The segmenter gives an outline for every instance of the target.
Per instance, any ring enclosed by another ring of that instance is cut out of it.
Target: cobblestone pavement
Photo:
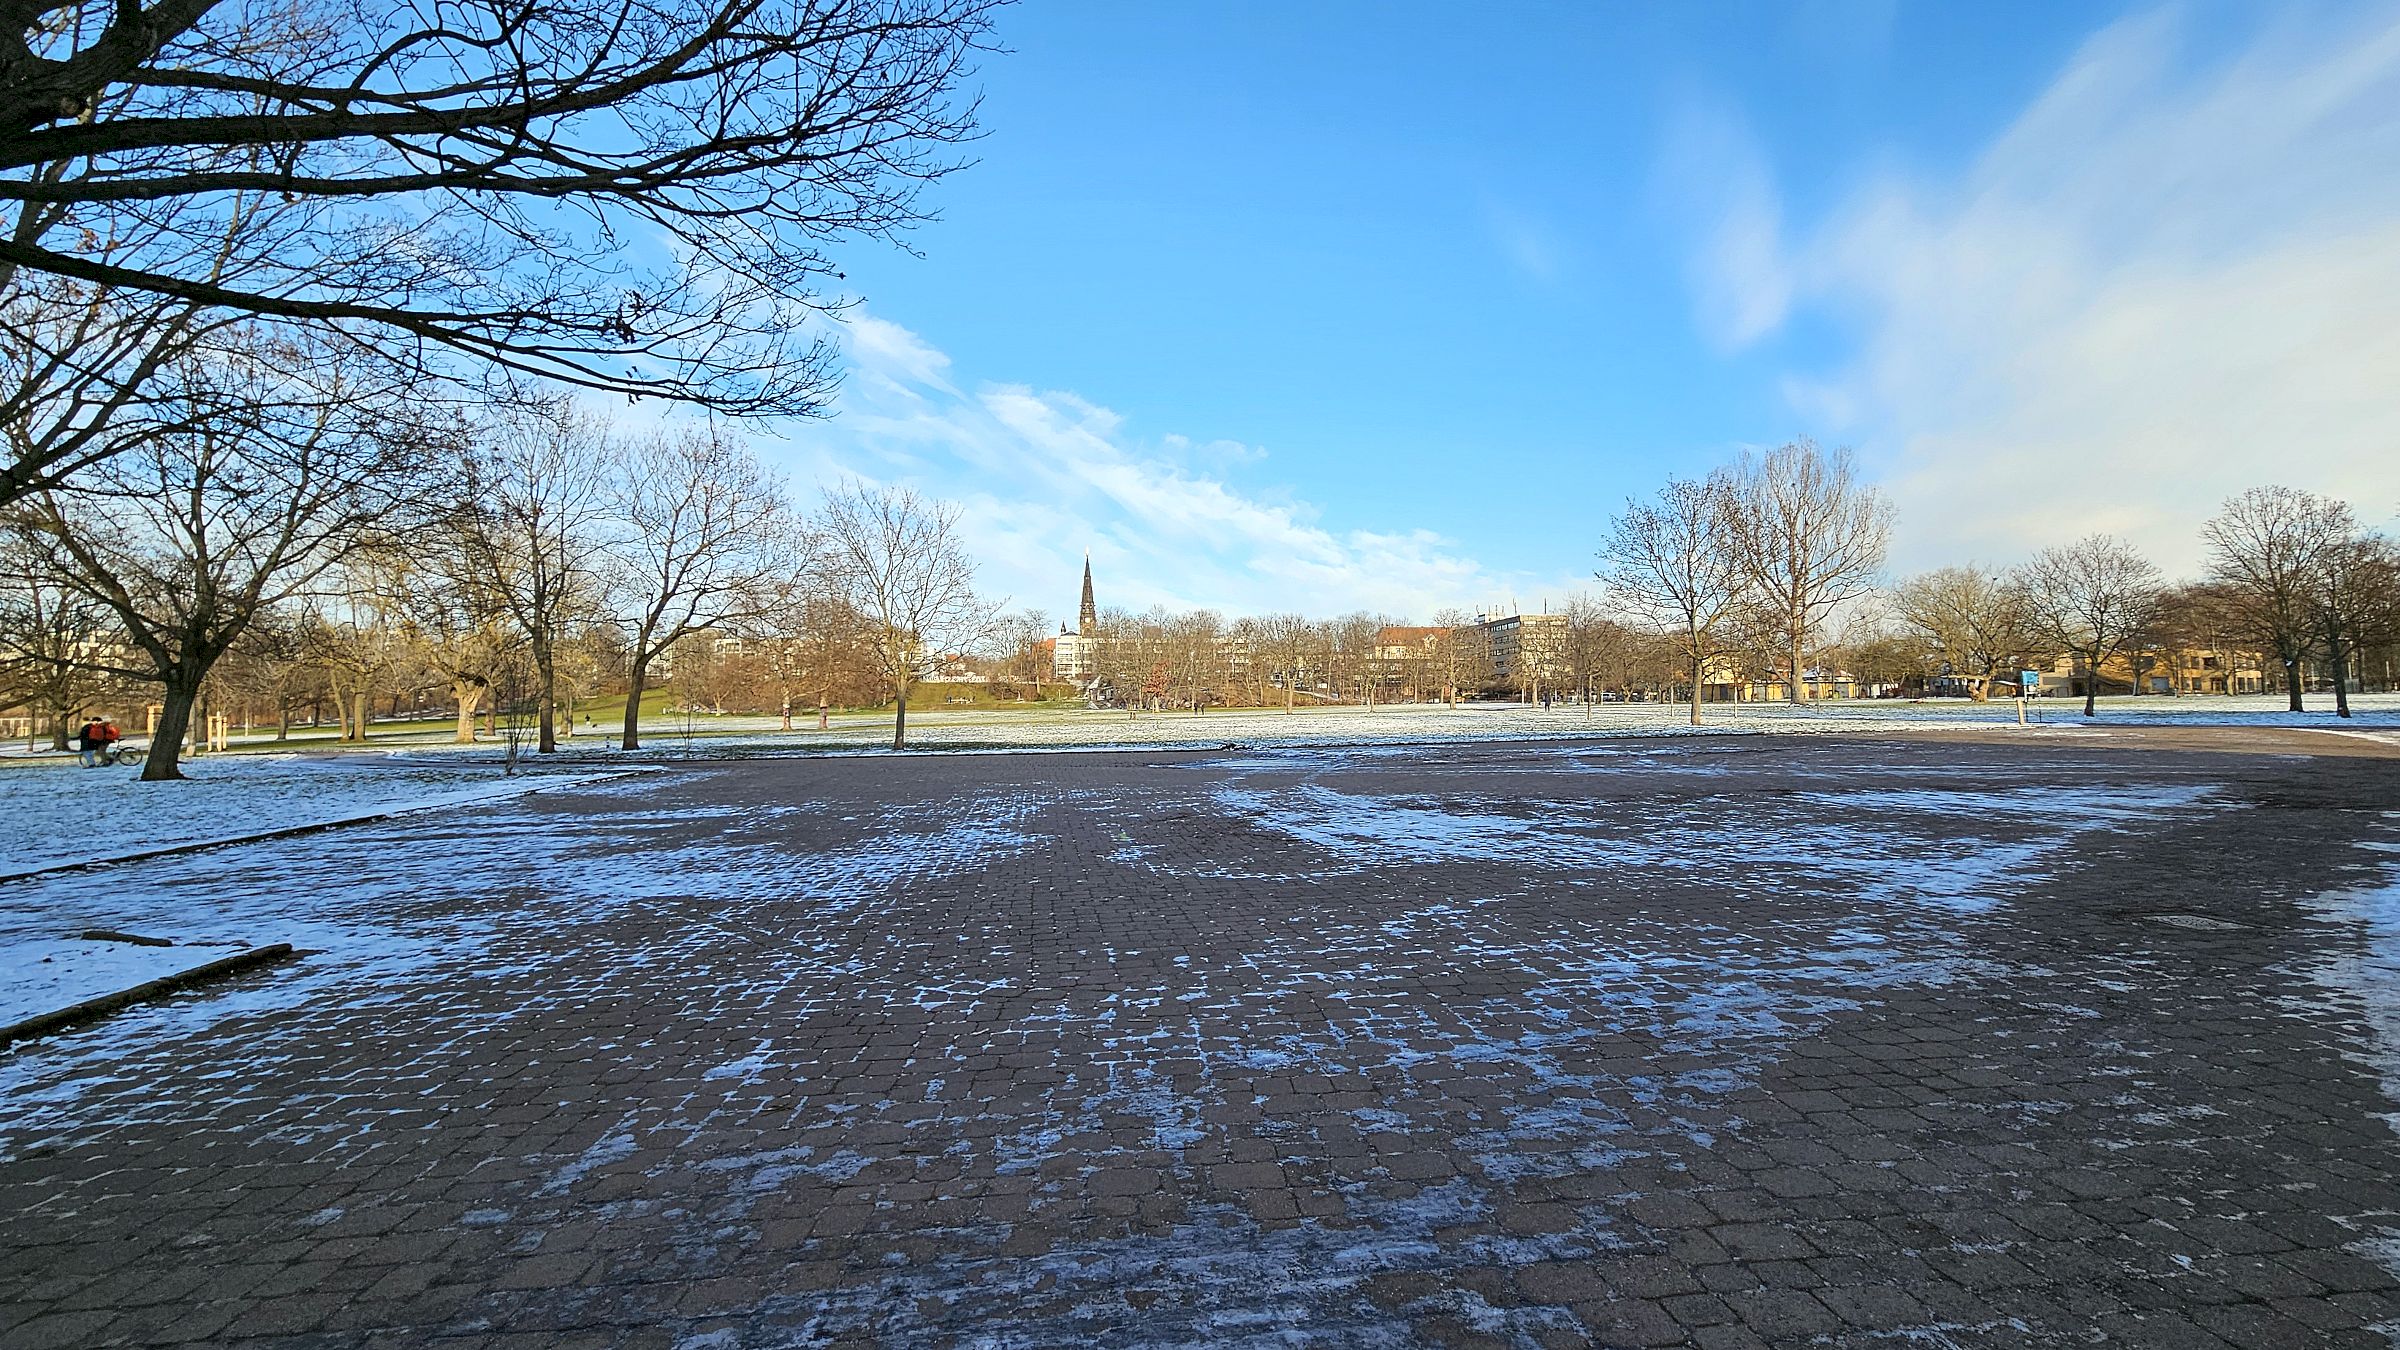
[[[0,1055],[0,1344],[488,1345],[1869,1344],[2392,1345],[2400,1300],[2400,761],[1750,737],[1670,742],[1276,752],[754,761],[0,890],[0,934],[107,926],[313,947],[307,961]]]

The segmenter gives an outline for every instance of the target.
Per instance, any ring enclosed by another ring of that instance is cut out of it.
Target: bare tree
[[[1970,564],[1943,568],[1908,578],[1891,590],[1892,613],[1908,630],[1938,652],[1951,671],[1967,683],[1970,695],[1977,702],[1987,701],[1995,674],[2020,660],[2032,644],[2030,603],[2022,588],[2007,574]]]
[[[1862,683],[1873,686],[1891,685],[1919,692],[1924,689],[1931,654],[1921,634],[1868,628],[1859,630],[1845,638],[1846,661]]]
[[[47,716],[51,747],[66,750],[71,722],[88,706],[126,687],[122,678],[94,668],[92,662],[123,642],[112,609],[59,582],[21,540],[0,540],[0,707],[23,705],[29,713]]]
[[[2334,687],[2337,714],[2344,719],[2353,716],[2348,697],[2354,659],[2360,649],[2390,640],[2400,629],[2400,552],[2387,538],[2355,530],[2325,549],[2322,561],[2324,576],[2315,604],[2317,629]]]
[[[2085,687],[2084,716],[2094,716],[2096,695],[2106,663],[2154,621],[2164,591],[2156,568],[2125,542],[2103,535],[2094,535],[2070,545],[2044,550],[2029,562],[2019,576],[2030,600],[2033,630],[2055,648],[2069,653],[2080,667]]]
[[[875,701],[881,693],[872,655],[874,645],[867,621],[842,592],[840,578],[824,576],[821,569],[812,569],[802,590],[802,604],[788,621],[798,649],[792,656],[808,688],[815,690],[821,731],[827,727],[827,710],[836,704],[858,707]]]
[[[848,603],[869,624],[872,665],[890,690],[895,704],[893,749],[905,748],[907,699],[927,659],[973,646],[990,627],[992,609],[974,594],[974,566],[958,534],[959,510],[953,505],[924,499],[906,487],[876,488],[853,482],[827,492],[818,520],[826,570],[837,579]]]
[[[831,348],[804,328],[838,274],[824,249],[843,238],[888,238],[922,216],[921,189],[955,167],[952,148],[972,134],[973,112],[956,91],[987,26],[988,0],[833,0],[797,5],[602,0],[596,8],[470,0],[432,8],[401,0],[346,5],[275,0],[173,0],[145,7],[110,0],[68,0],[19,14],[0,60],[0,199],[17,213],[0,231],[0,289],[24,272],[235,313],[312,323],[431,368],[448,352],[478,367],[620,393],[690,399],[732,412],[815,413],[835,376]],[[225,216],[257,201],[292,205],[283,239],[263,265],[228,275],[198,243],[221,234]],[[131,255],[118,245],[126,218],[177,222]]]
[[[623,749],[640,748],[640,705],[652,662],[676,641],[710,628],[739,623],[772,602],[771,579],[795,568],[806,547],[787,552],[787,509],[781,490],[749,451],[714,429],[651,437],[635,444],[622,462],[620,517],[627,530],[622,546],[613,550],[615,587],[630,615],[628,627],[628,690],[623,719]]]
[[[1042,687],[1048,673],[1049,657],[1043,645],[1052,636],[1047,615],[1041,610],[1029,609],[999,616],[996,622],[995,641],[1000,653],[1002,667],[1011,678],[1022,680],[1032,685],[1037,702],[1043,695]]]
[[[1432,663],[1444,690],[1445,701],[1454,708],[1465,691],[1481,692],[1493,679],[1494,672],[1488,632],[1477,624],[1475,616],[1457,608],[1445,608],[1432,615],[1432,626],[1438,631]]]
[[[2240,655],[2228,644],[2244,630],[2231,589],[2219,582],[2199,582],[2173,586],[2162,592],[2158,615],[2151,628],[2160,647],[2179,656],[2175,677],[2178,692],[2238,693]]]
[[[1608,672],[1622,665],[1633,635],[1614,619],[1599,601],[1587,595],[1572,596],[1561,611],[1565,622],[1560,656],[1563,668],[1580,701],[1588,708]]]
[[[1891,520],[1890,508],[1878,491],[1859,482],[1850,450],[1826,451],[1805,437],[1758,456],[1745,454],[1722,490],[1724,538],[1765,607],[1775,616],[1788,660],[1788,697],[1795,704],[1807,698],[1806,651],[1826,617],[1837,607],[1868,592],[1885,556]]]
[[[1725,517],[1734,485],[1722,474],[1703,481],[1671,479],[1652,502],[1629,500],[1625,511],[1615,519],[1602,553],[1611,565],[1600,575],[1640,620],[1673,645],[1690,676],[1690,724],[1703,725],[1702,698],[1707,666],[1717,650],[1718,630],[1742,598],[1744,570],[1726,540]]]
[[[577,619],[598,605],[599,561],[616,483],[615,449],[600,425],[561,400],[542,406],[502,411],[483,427],[467,460],[468,500],[452,517],[456,545],[524,637],[535,705],[537,753],[556,750],[560,648]]]
[[[96,657],[91,664],[110,673],[164,685],[162,710],[142,777],[152,780],[180,778],[180,751],[210,669],[260,613],[298,595],[365,541],[366,526],[390,513],[409,487],[417,449],[392,423],[364,426],[362,413],[388,419],[393,407],[380,391],[344,379],[335,353],[263,344],[241,362],[186,366],[177,378],[199,388],[194,398],[215,413],[190,430],[142,439],[83,473],[70,488],[45,489],[20,503],[14,521],[55,580],[111,609],[128,645],[121,654]]]
[[[457,532],[429,532],[401,557],[387,559],[398,610],[425,666],[446,683],[456,711],[455,744],[474,743],[476,718],[496,696],[506,663],[520,654],[523,637],[511,624],[507,603],[494,576],[476,564],[473,551]]]
[[[247,704],[260,704],[273,709],[276,741],[289,739],[293,708],[302,691],[321,684],[322,672],[312,661],[306,646],[304,624],[288,605],[258,613],[237,641],[218,662],[213,674]]]
[[[2304,711],[2304,664],[2319,644],[2318,597],[2326,581],[2329,550],[2355,533],[2355,522],[2345,504],[2284,486],[2254,488],[2233,498],[2203,528],[2213,579],[2228,589],[2243,636],[2274,653],[2283,670],[2289,711]]]
[[[1203,712],[1210,701],[1225,702],[1222,692],[1226,674],[1223,619],[1217,612],[1203,609],[1175,616],[1164,625],[1170,669],[1169,682],[1175,703],[1188,705],[1196,715]]]
[[[1517,623],[1515,662],[1512,675],[1527,705],[1545,702],[1545,690],[1555,696],[1559,686],[1569,680],[1569,652],[1572,642],[1569,623],[1561,615],[1522,615]]]
[[[1317,627],[1319,636],[1323,643],[1323,667],[1337,696],[1346,690],[1370,707],[1375,700],[1376,663],[1375,658],[1376,636],[1387,623],[1382,617],[1364,612],[1355,612],[1329,620]]]
[[[241,409],[210,407],[208,386],[172,376],[196,362],[242,359],[265,325],[247,314],[153,288],[113,284],[102,277],[130,266],[150,266],[202,278],[218,288],[273,284],[285,272],[296,233],[307,229],[310,207],[291,197],[257,190],[221,192],[202,199],[132,200],[96,203],[43,199],[42,193],[115,172],[115,166],[77,161],[0,168],[0,431],[8,442],[0,470],[0,506],[69,480],[80,468],[143,438],[188,431],[221,414],[240,419]],[[90,274],[75,275],[18,264],[7,248],[66,247]],[[252,173],[272,170],[273,148],[254,144],[227,152],[223,164]],[[27,20],[36,50],[62,33]],[[321,331],[292,338],[305,343],[327,336]]]
[[[181,429],[166,423],[192,406],[168,395],[160,376],[170,363],[188,357],[203,339],[188,305],[149,295],[130,303],[104,289],[43,275],[14,286],[0,286],[0,434],[6,441],[6,458],[0,461],[0,508],[39,490],[68,482],[75,473],[136,439]]]
[[[1287,712],[1293,711],[1300,686],[1312,677],[1311,658],[1319,646],[1313,625],[1300,614],[1284,613],[1265,616],[1257,622],[1258,651],[1283,688]]]
[[[302,646],[307,659],[323,673],[333,693],[341,726],[339,740],[349,743],[368,740],[373,692],[390,681],[404,659],[404,640],[392,605],[371,574],[371,566],[337,578],[340,583],[314,605],[302,627]]]

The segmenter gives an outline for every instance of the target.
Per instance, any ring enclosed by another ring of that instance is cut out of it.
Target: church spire
[[[1078,624],[1078,634],[1087,637],[1096,636],[1097,614],[1094,596],[1089,553],[1087,549],[1085,554]]]

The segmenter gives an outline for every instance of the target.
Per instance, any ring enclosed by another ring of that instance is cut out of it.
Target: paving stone
[[[2400,1318],[2400,1169],[2370,1006],[2394,996],[2392,937],[2343,897],[2400,869],[2400,762],[2088,748],[2056,737],[2003,744],[1751,736],[1385,749],[749,760],[143,865],[139,884],[13,882],[0,936],[101,926],[293,939],[319,953],[291,966],[7,1051],[0,1082],[0,1348],[121,1344],[658,1346],[733,1343],[1198,1343],[1227,1325],[1404,1344],[1761,1346],[1806,1343],[2369,1345]],[[2238,930],[2159,923],[2158,913],[2220,918]]]

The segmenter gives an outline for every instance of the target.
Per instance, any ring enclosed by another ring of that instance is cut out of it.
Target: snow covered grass
[[[1219,745],[1294,746],[1758,733],[1867,734],[2014,725],[2015,703],[1940,699],[1823,701],[1800,707],[1777,703],[1708,704],[1701,728],[1689,725],[1688,704],[1624,703],[1542,708],[1510,703],[1422,704],[1212,710],[1203,714],[1051,707],[911,711],[908,744],[922,750],[1075,750]],[[2291,714],[2281,695],[2103,698],[2095,718],[2082,717],[2080,700],[2041,698],[2028,705],[2032,724],[2054,734],[2092,726],[2198,726],[2299,727],[2400,743],[2400,693],[2354,696],[2354,717],[2339,720],[2327,695],[2311,694],[2308,713]],[[642,759],[710,758],[800,752],[873,750],[889,746],[892,719],[887,712],[840,713],[820,732],[811,714],[797,716],[788,733],[774,716],[730,715],[656,719],[645,727]],[[433,762],[455,759],[496,764],[502,751],[493,741],[455,745],[446,725],[434,732],[379,732],[376,746],[349,749],[325,739],[309,753]],[[552,763],[622,760],[612,727],[598,727],[563,741]],[[0,759],[27,759],[21,746],[0,754]],[[241,759],[263,753],[236,743]]]
[[[0,1025],[10,1024],[198,967],[234,954],[240,947],[238,943],[162,946],[73,938],[48,939],[20,934],[0,939]]]
[[[2014,726],[2015,703],[1930,700],[1707,705],[1705,726],[1690,727],[1687,705],[1652,703],[1535,707],[1502,703],[1388,705],[1371,709],[1355,706],[1150,713],[1050,708],[1042,709],[911,712],[908,745],[917,750],[1074,750],[1171,747],[1344,745],[1755,733],[1860,734]],[[2104,698],[2097,718],[2082,718],[2079,700],[2034,700],[2032,722],[2052,735],[2090,726],[2205,726],[2302,727],[2400,742],[2400,695],[2360,695],[2348,722],[2334,717],[2327,699],[2311,696],[2324,710],[2290,715],[2279,697]],[[890,715],[853,713],[836,717],[825,732],[803,718],[787,733],[770,717],[722,717],[691,725],[654,726],[646,733],[642,759],[712,758],[784,753],[872,751],[890,744]],[[586,734],[561,745],[559,761],[613,761],[621,758],[610,739]],[[426,745],[411,748],[416,757],[494,759],[499,752],[488,743],[478,746]]]
[[[142,783],[133,767],[82,769],[69,762],[0,767],[0,879],[67,863],[122,857],[164,848],[414,808],[479,802],[568,781],[552,769],[505,778],[496,767],[464,758],[431,761],[379,755],[310,756],[285,754],[207,756],[186,763],[186,781]],[[589,778],[589,766],[578,766],[574,780]]]

